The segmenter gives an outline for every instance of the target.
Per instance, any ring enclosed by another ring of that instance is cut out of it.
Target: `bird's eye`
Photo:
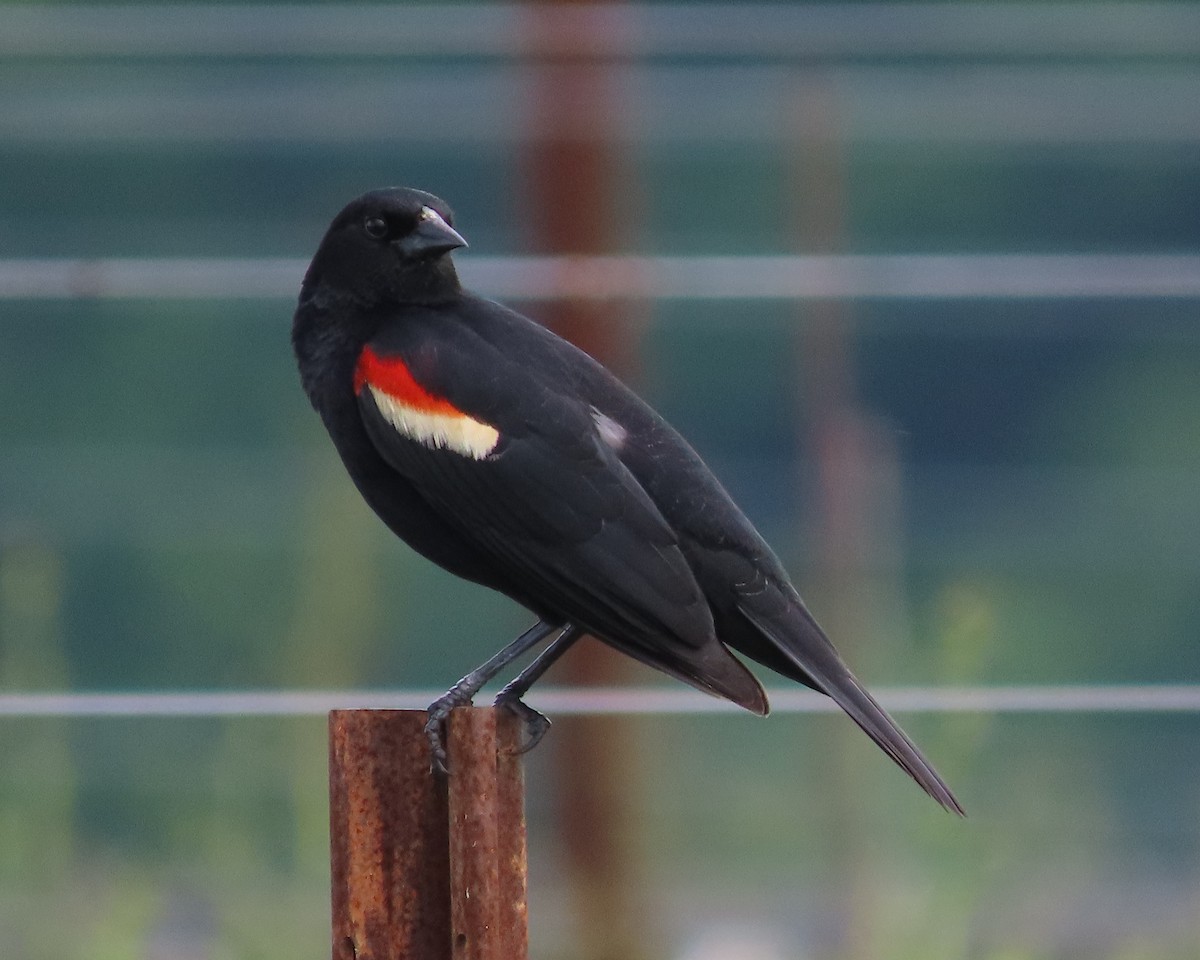
[[[383,218],[377,217],[369,217],[364,223],[364,230],[369,237],[376,240],[380,240],[386,237],[388,233],[388,224]]]

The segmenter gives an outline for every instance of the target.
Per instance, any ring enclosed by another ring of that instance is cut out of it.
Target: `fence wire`
[[[330,691],[304,690],[200,691],[125,693],[0,693],[0,718],[71,717],[79,718],[130,717],[316,716],[338,709],[425,709],[443,691],[401,689]],[[911,714],[954,713],[1009,714],[1044,713],[1146,713],[1200,713],[1200,684],[1165,684],[1161,685],[1047,685],[923,687],[880,687],[875,690],[876,699],[891,712]],[[529,704],[554,715],[690,715],[742,712],[735,704],[688,689],[641,687],[546,688],[530,693]],[[839,709],[831,699],[804,688],[767,689],[773,713],[836,713]]]
[[[90,57],[513,57],[568,48],[595,57],[720,57],[822,62],[831,58],[970,57],[1030,59],[1068,57],[1136,58],[1150,56],[1192,57],[1200,52],[1200,11],[1188,3],[817,3],[800,5],[728,2],[612,5],[580,3],[563,9],[531,11],[520,3],[402,4],[348,3],[297,5],[187,3],[159,6],[120,4],[16,4],[0,7],[0,55],[73,58]]]
[[[457,263],[465,284],[487,296],[527,300],[580,299],[694,299],[703,300],[925,299],[1200,298],[1200,254],[928,254],[843,255],[682,256],[462,256]],[[38,299],[251,299],[295,297],[307,265],[306,259],[280,258],[65,258],[61,259],[0,259],[0,300]]]

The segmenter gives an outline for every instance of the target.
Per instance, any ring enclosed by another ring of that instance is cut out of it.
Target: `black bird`
[[[542,640],[551,642],[496,698],[525,719],[531,746],[549,724],[520,699],[551,662],[585,633],[680,680],[764,716],[769,710],[765,690],[729,648],[833,698],[876,743],[942,806],[962,814],[958,801],[918,749],[857,681],[803,603],[778,559],[689,444],[651,408],[593,359],[532,320],[462,289],[449,253],[466,245],[444,200],[412,188],[371,191],[346,206],[332,222],[304,278],[291,334],[303,385],[361,495],[391,530],[419,553],[459,576],[502,592],[535,613],[539,623],[432,703],[428,728],[435,762],[444,768],[443,724],[452,707],[466,703],[500,669]]]

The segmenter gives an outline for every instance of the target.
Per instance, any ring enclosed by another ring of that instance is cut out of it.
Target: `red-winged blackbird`
[[[592,358],[531,320],[461,288],[449,252],[465,245],[443,200],[418,190],[395,188],[370,192],[346,206],[333,220],[305,276],[291,334],[303,384],[361,495],[392,531],[422,555],[461,577],[500,590],[535,613],[540,622],[430,705],[429,733],[436,763],[445,765],[441,726],[452,708],[468,701],[499,670],[543,639],[551,642],[496,698],[525,719],[532,744],[549,723],[520,700],[531,684],[577,637],[588,633],[648,665],[763,716],[769,711],[764,689],[728,647],[832,697],[879,746],[940,804],[961,814],[957,800],[920,752],[855,679],[803,603],[775,555],[694,451],[662,418]]]

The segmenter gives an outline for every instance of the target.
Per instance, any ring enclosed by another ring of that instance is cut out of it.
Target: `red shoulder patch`
[[[430,392],[418,383],[401,358],[380,356],[367,345],[360,354],[354,372],[353,385],[356,396],[368,390],[378,412],[401,435],[433,449],[445,449],[476,460],[483,460],[494,451],[499,440],[499,433],[496,428],[461,411],[447,400]]]
[[[463,414],[448,401],[429,392],[417,382],[403,360],[398,357],[381,357],[368,345],[361,352],[355,369],[353,386],[356,396],[368,384],[410,408],[427,413],[462,416]]]

